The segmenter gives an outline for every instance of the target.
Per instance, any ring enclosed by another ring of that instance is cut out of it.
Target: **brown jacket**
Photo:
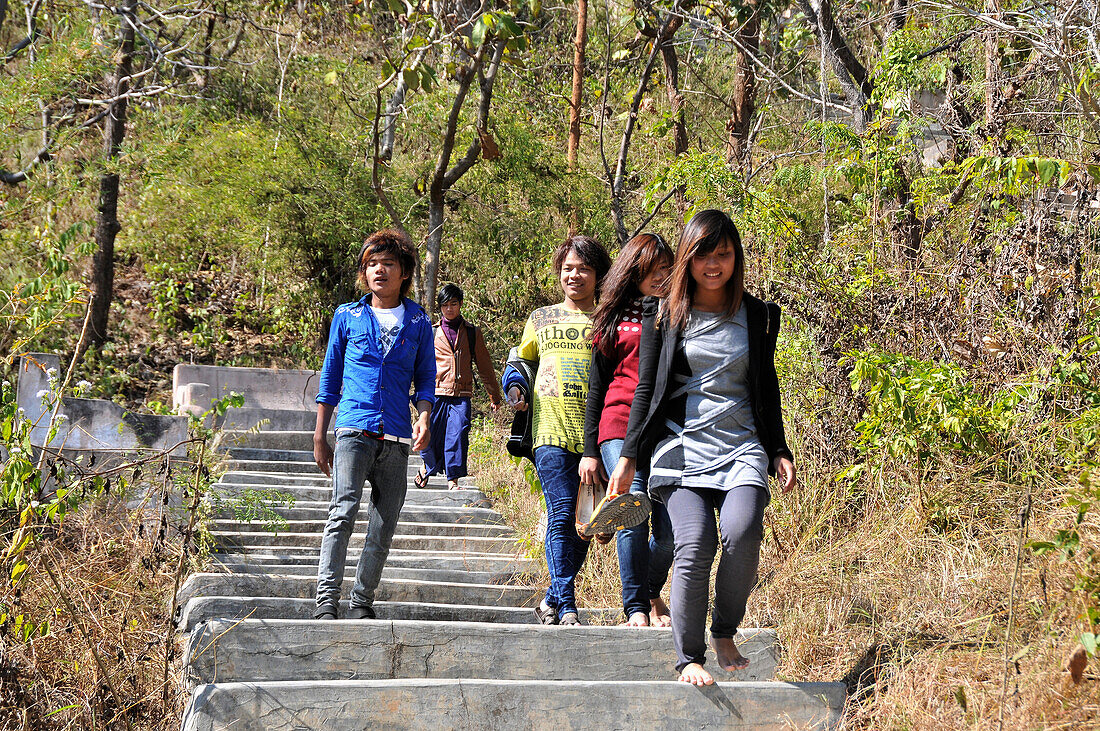
[[[470,397],[473,392],[473,361],[476,360],[477,367],[483,386],[487,389],[492,403],[498,405],[501,401],[500,389],[491,359],[486,347],[484,336],[480,329],[464,322],[460,328],[453,348],[440,326],[435,326],[436,381],[435,394],[439,396]],[[474,330],[476,343],[470,348],[469,335],[470,329]]]

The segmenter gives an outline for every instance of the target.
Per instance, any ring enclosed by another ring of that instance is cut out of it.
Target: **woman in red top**
[[[658,234],[642,233],[627,242],[604,280],[600,303],[593,316],[593,355],[586,408],[584,455],[579,466],[581,484],[602,484],[618,461],[626,433],[632,400],[638,383],[639,348],[642,314],[641,301],[644,296],[662,296],[673,259],[673,251]],[[661,503],[654,501],[652,507],[652,539],[648,521],[618,532],[617,549],[620,566],[624,612],[629,626],[670,626],[669,612],[660,595],[673,559],[673,536],[668,514]],[[631,492],[647,492],[647,476],[640,470],[629,487]]]

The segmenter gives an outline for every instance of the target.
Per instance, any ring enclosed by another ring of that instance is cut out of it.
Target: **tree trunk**
[[[800,7],[810,22],[815,24],[814,31],[817,33],[822,52],[845,90],[848,104],[854,111],[853,126],[860,132],[865,130],[870,121],[871,112],[869,105],[873,87],[866,69],[857,58],[836,24],[831,5],[831,0],[800,0]]]
[[[420,282],[421,304],[429,308],[435,300],[438,283],[441,245],[443,232],[445,194],[477,161],[482,149],[481,138],[488,135],[488,121],[495,81],[506,44],[500,40],[491,40],[484,44],[459,78],[459,88],[453,101],[444,134],[441,149],[429,188],[429,219]],[[456,135],[460,111],[475,76],[479,79],[480,98],[476,121],[474,138],[463,157],[449,168]],[[487,68],[483,70],[483,59],[487,52],[492,54]]]
[[[992,132],[996,124],[997,101],[999,94],[1000,62],[1000,54],[999,50],[1000,34],[996,29],[991,26],[985,32],[985,116],[986,128]],[[999,19],[999,11],[996,0],[985,0],[985,12],[990,16]]]
[[[688,151],[688,141],[684,107],[684,98],[679,88],[679,75],[678,56],[672,38],[683,22],[681,16],[676,16],[666,33],[666,37],[660,48],[664,72],[666,92],[669,104],[669,112],[672,122],[673,157],[679,157]],[[675,191],[677,208],[682,217],[688,207],[682,186]]]
[[[588,5],[587,0],[577,0],[577,23],[574,47],[573,78],[570,108],[568,140],[567,145],[567,163],[569,172],[575,172],[581,133],[581,108],[583,97],[583,88],[586,59],[587,19]],[[581,209],[575,209],[572,213],[571,236],[583,225]]]
[[[675,0],[671,10],[655,35],[651,52],[643,69],[629,109],[620,141],[620,147],[613,175],[610,181],[610,206],[619,246],[625,245],[629,235],[626,228],[623,207],[623,197],[626,180],[628,155],[642,100],[651,79],[656,58],[665,44],[670,42],[677,29],[682,25],[681,0]]]
[[[887,18],[887,37],[898,31],[902,30],[907,22],[908,10],[908,0],[893,0],[891,9]]]
[[[120,227],[118,217],[119,175],[113,169],[120,152],[125,133],[127,101],[124,95],[128,92],[134,52],[136,0],[126,0],[121,9],[120,46],[117,67],[107,83],[112,95],[110,113],[105,117],[104,139],[105,171],[100,180],[96,224],[94,233],[97,249],[93,259],[90,327],[91,343],[98,346],[107,341],[109,310],[113,297],[114,263],[114,243]]]
[[[745,6],[752,9],[752,16],[744,22],[737,31],[736,73],[733,94],[730,100],[730,115],[727,125],[728,134],[727,161],[741,170],[748,158],[749,148],[749,139],[753,116],[755,112],[756,82],[755,67],[751,56],[758,56],[761,33],[760,13],[757,2],[754,0]]]

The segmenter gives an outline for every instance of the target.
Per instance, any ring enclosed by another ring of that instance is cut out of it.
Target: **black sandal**
[[[426,487],[428,482],[428,475],[423,472],[418,470],[417,474],[413,477],[414,486],[418,489],[422,489]]]

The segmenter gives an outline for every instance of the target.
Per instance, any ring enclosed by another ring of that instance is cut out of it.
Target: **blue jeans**
[[[375,594],[404,502],[407,489],[408,446],[397,442],[385,441],[363,434],[359,429],[337,429],[333,469],[333,491],[321,545],[316,598],[317,605],[335,608],[339,601],[348,545],[359,509],[365,480],[370,480],[371,488],[364,545],[357,564],[355,583],[350,596],[352,606],[368,607],[373,605]]]
[[[650,600],[659,596],[667,578],[673,559],[673,531],[667,510],[661,502],[652,501],[652,538],[648,520],[636,526],[619,531],[616,543],[620,571],[624,612],[628,619],[633,613],[640,612],[648,614],[650,610]],[[599,444],[605,472],[610,476],[619,460],[624,442],[622,439],[611,439]],[[631,493],[646,493],[648,474],[643,470],[638,470],[630,487]]]
[[[444,472],[448,480],[456,480],[467,475],[468,437],[471,425],[470,416],[470,397],[437,396],[431,414],[430,429],[431,435],[428,449],[420,452],[425,464],[425,474],[429,476]]]
[[[545,598],[547,604],[557,610],[559,618],[568,612],[576,612],[575,581],[587,554],[589,543],[581,539],[576,532],[576,504],[579,487],[579,468],[580,456],[559,447],[539,446],[534,451],[534,462],[541,485],[547,509],[547,528],[545,540],[545,555],[551,579]]]

